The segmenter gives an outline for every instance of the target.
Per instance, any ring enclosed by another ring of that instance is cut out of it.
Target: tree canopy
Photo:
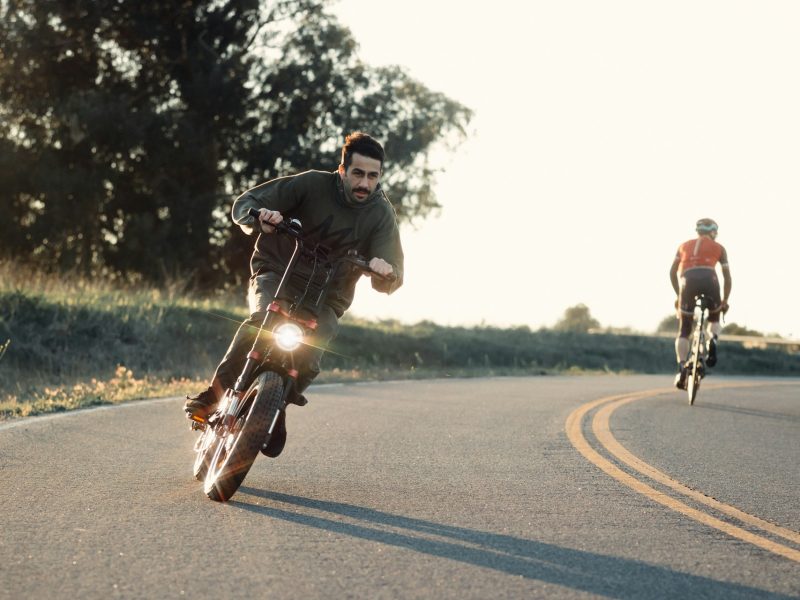
[[[721,331],[722,334],[731,335],[766,337],[765,333],[745,327],[734,322],[731,322],[723,327]],[[770,337],[781,337],[774,334]]]
[[[217,0],[126,2],[119,0],[0,0],[0,245],[0,257],[27,258],[55,268],[76,267],[85,272],[133,272],[151,280],[178,274],[192,274],[198,282],[215,286],[243,270],[251,244],[231,226],[228,214],[233,197],[263,180],[312,168],[334,170],[345,134],[362,129],[384,142],[387,156],[384,184],[401,220],[425,217],[439,206],[433,191],[436,170],[430,165],[433,150],[463,137],[472,112],[461,104],[422,85],[399,67],[371,67],[360,59],[351,33],[327,10],[328,0]]]
[[[677,331],[678,325],[678,318],[676,313],[672,313],[664,317],[659,323],[656,329],[656,333],[668,332],[673,333]]]
[[[732,335],[751,336],[766,337],[766,334],[756,330],[750,329],[734,322],[730,322],[721,329],[721,333],[725,335]],[[656,330],[658,332],[664,332],[677,333],[678,325],[678,321],[677,316],[673,314],[666,317],[660,322]],[[776,335],[773,337],[781,337]]]
[[[556,324],[553,329],[556,331],[561,331],[577,333],[586,333],[590,330],[599,328],[600,324],[591,314],[589,309],[586,305],[581,303],[566,309],[562,318]]]

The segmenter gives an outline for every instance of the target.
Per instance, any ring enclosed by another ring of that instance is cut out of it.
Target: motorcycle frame
[[[327,260],[328,249],[320,244],[307,249],[298,225],[285,226],[278,230],[291,236],[294,241],[294,249],[275,292],[273,300],[267,309],[241,372],[233,387],[226,390],[217,413],[217,419],[210,419],[209,424],[216,425],[215,421],[221,418],[221,423],[228,431],[234,427],[243,409],[242,401],[245,393],[255,377],[265,370],[270,370],[280,375],[284,383],[282,398],[282,411],[292,401],[300,372],[295,363],[294,350],[282,350],[265,338],[283,322],[293,322],[300,326],[305,336],[317,329],[316,314],[327,298],[330,286],[346,258],[340,258],[332,262]],[[306,282],[305,288],[291,301],[287,310],[282,304],[289,301],[281,296],[299,261],[304,255],[313,260],[314,267]],[[320,262],[324,270],[323,279],[319,285],[320,292],[311,304],[307,300]],[[312,314],[314,318],[304,319],[299,314],[302,309]],[[277,415],[269,430],[271,434],[277,420]]]

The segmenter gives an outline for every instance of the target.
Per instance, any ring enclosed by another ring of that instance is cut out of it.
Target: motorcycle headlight
[[[303,331],[301,327],[294,323],[288,322],[289,323],[284,323],[275,328],[274,335],[276,342],[281,349],[288,351],[295,350],[301,343],[303,339]]]

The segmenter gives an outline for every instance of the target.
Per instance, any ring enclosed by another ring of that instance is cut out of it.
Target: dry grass
[[[57,412],[107,404],[113,404],[138,399],[182,394],[202,386],[201,382],[184,378],[167,380],[147,377],[137,378],[132,371],[121,365],[110,380],[103,381],[93,378],[87,381],[63,386],[46,386],[39,390],[33,389],[24,399],[14,395],[5,396],[0,402],[0,420]]]
[[[200,296],[192,290],[186,280],[174,279],[159,287],[149,285],[134,277],[125,278],[111,274],[104,276],[88,278],[76,272],[50,273],[8,260],[0,260],[0,293],[21,293],[27,296],[44,297],[49,301],[67,306],[101,306],[107,309],[127,307],[176,306],[207,310],[240,311],[244,305],[244,292],[237,293],[231,290],[221,290],[215,294]]]

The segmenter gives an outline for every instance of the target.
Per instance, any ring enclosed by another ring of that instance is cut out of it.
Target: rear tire
[[[211,458],[204,483],[204,491],[209,498],[216,501],[228,501],[237,490],[243,481],[268,436],[269,427],[276,418],[281,407],[283,391],[283,381],[277,373],[267,371],[257,376],[243,397],[246,413],[240,416],[233,431],[220,438]]]
[[[704,346],[703,331],[706,323],[705,314],[705,309],[702,309],[693,335],[690,362],[690,373],[688,373],[687,390],[689,404],[693,406],[702,379],[704,375],[704,364],[702,355]]]
[[[690,405],[693,405],[699,388],[701,379],[700,375],[699,362],[693,360],[691,366],[691,373],[690,373],[687,387],[687,391]]]
[[[688,374],[687,389],[689,404],[693,406],[702,379],[704,375],[704,366],[703,361],[699,354],[699,348],[695,348],[690,361],[690,373]]]

